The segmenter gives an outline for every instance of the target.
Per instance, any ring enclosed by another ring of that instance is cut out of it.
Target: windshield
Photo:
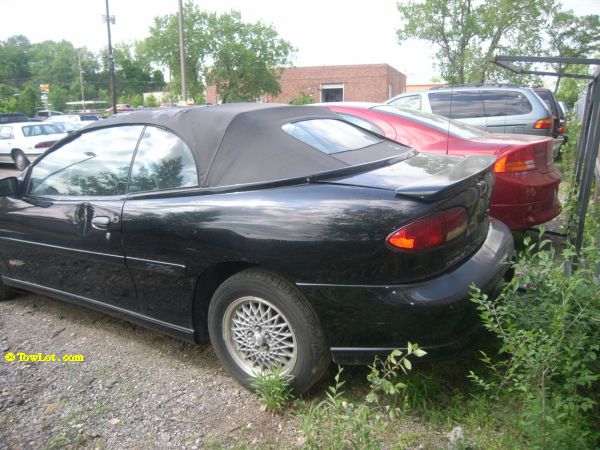
[[[372,109],[395,115],[413,121],[421,123],[459,138],[468,140],[483,136],[487,133],[480,129],[439,115],[418,111],[410,110],[390,105],[372,107]]]

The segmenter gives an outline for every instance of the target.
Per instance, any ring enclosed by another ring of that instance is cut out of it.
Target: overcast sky
[[[298,66],[348,64],[388,63],[407,75],[409,83],[428,82],[435,73],[432,67],[433,54],[428,44],[414,41],[398,45],[395,34],[399,21],[395,0],[350,1],[346,0],[305,0],[292,2],[283,0],[194,0],[201,8],[212,11],[223,12],[235,9],[240,11],[245,21],[261,21],[273,25],[281,36],[298,48],[294,64]],[[0,41],[14,34],[23,34],[33,42],[67,39],[77,47],[84,46],[95,52],[107,45],[106,26],[100,18],[105,12],[105,0],[0,0]],[[113,43],[125,41],[130,42],[145,38],[155,16],[177,12],[178,0],[109,0],[110,14],[116,16],[116,25],[112,27]],[[600,0],[562,0],[566,7],[574,10],[578,14],[600,14]]]

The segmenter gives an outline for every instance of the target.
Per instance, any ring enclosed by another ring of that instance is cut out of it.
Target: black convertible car
[[[426,156],[342,120],[334,113],[323,108],[279,105],[243,104],[165,111],[140,111],[100,121],[62,140],[31,165],[19,178],[0,179],[0,298],[6,299],[15,287],[82,304],[197,343],[210,339],[219,358],[240,383],[248,387],[250,375],[277,366],[294,377],[294,389],[304,391],[318,379],[332,360],[341,363],[368,363],[374,354],[405,346],[408,340],[440,353],[464,343],[478,326],[478,318],[468,299],[470,283],[492,293],[504,276],[513,246],[508,228],[486,215],[493,181],[493,158]]]

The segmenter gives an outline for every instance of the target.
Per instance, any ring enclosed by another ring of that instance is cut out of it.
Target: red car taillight
[[[528,171],[536,168],[534,151],[532,147],[528,147],[520,150],[516,150],[498,159],[494,166],[494,172],[499,173]]]
[[[553,128],[553,126],[554,122],[552,118],[545,118],[537,121],[535,123],[533,128],[536,129],[549,129]]]
[[[46,142],[41,142],[35,145],[36,150],[37,149],[44,148],[48,148],[55,144],[58,141],[44,141]]]
[[[425,249],[441,245],[454,239],[459,236],[467,229],[468,219],[467,211],[463,208],[459,207],[455,207],[418,220],[407,225],[397,230],[388,236],[387,243],[394,248],[406,250],[418,250]]]

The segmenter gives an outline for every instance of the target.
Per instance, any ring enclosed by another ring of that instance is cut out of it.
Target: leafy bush
[[[507,284],[497,299],[491,300],[476,287],[473,298],[477,305],[485,327],[500,339],[500,358],[493,358],[484,354],[484,360],[492,373],[484,377],[471,373],[470,377],[496,399],[508,399],[519,406],[519,422],[522,433],[534,448],[585,448],[593,443],[599,436],[594,419],[597,413],[600,387],[598,382],[600,365],[597,357],[600,349],[600,288],[595,273],[600,263],[600,252],[597,244],[599,224],[597,211],[593,208],[587,221],[588,245],[581,250],[577,270],[571,273],[569,262],[574,252],[568,245],[561,255],[557,255],[550,243],[541,236],[538,243],[526,238],[525,249],[515,264],[516,277]]]

